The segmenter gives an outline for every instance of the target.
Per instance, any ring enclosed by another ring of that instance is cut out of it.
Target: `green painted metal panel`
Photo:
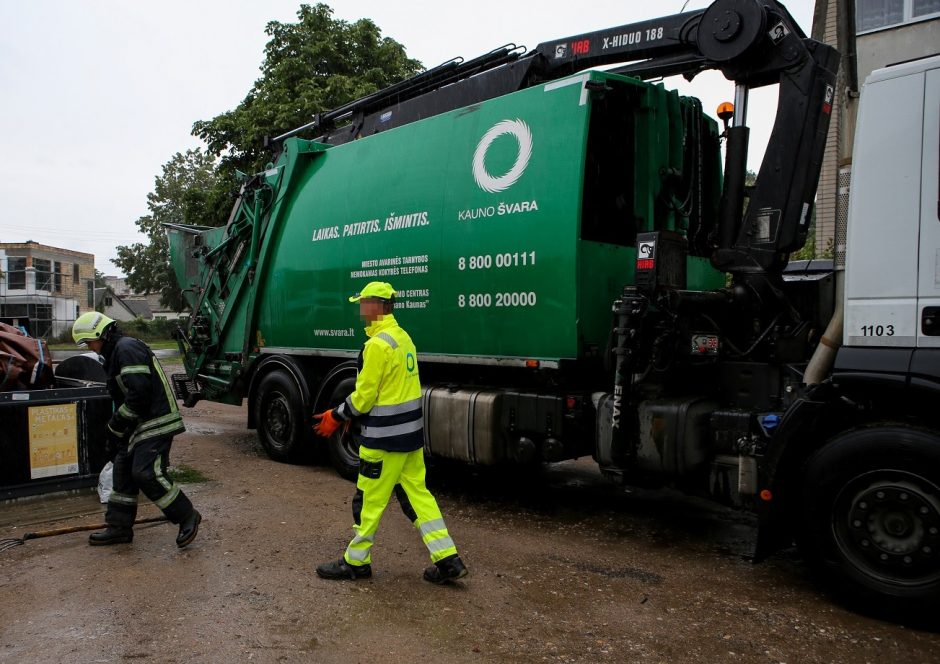
[[[625,189],[630,201],[601,210],[600,224],[642,230],[685,227],[663,196],[663,173],[683,169],[683,108],[689,104],[661,87],[606,73],[586,72],[334,147],[290,138],[276,167],[264,174],[268,187],[247,198],[226,232],[219,228],[201,235],[203,264],[193,273],[190,245],[171,234],[171,252],[181,285],[211,285],[202,313],[211,317],[219,336],[215,357],[262,347],[356,351],[363,341],[357,306],[346,300],[371,280],[389,281],[399,292],[396,315],[424,354],[551,359],[578,358],[591,346],[604,345],[610,328],[610,304],[632,280],[636,252],[621,239],[582,240],[582,214],[592,203],[586,193],[586,162],[593,122],[624,122],[615,154],[603,162],[608,169],[625,164],[609,181]],[[592,80],[622,92],[622,116],[591,114],[596,97],[585,85]],[[724,278],[702,259],[691,258],[689,287],[720,285]]]
[[[583,156],[589,108],[579,78],[529,90],[330,149],[301,172],[273,240],[272,255],[277,256],[265,279],[257,324],[267,345],[281,347],[355,348],[362,342],[357,308],[345,299],[373,279],[388,281],[400,292],[397,314],[424,353],[555,358],[578,356],[576,254]]]

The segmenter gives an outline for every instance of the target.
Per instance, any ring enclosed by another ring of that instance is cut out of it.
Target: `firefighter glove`
[[[325,437],[330,437],[340,426],[343,422],[334,416],[332,408],[322,413],[313,415],[317,423],[313,428],[318,435]]]

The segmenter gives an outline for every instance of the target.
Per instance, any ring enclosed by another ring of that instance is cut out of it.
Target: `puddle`
[[[186,433],[197,435],[215,435],[222,432],[217,428],[200,424],[196,424],[186,421]]]

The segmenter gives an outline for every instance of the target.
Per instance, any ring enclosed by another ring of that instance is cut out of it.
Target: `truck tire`
[[[307,424],[303,402],[299,389],[293,377],[283,371],[275,370],[263,377],[258,387],[258,392],[254,403],[255,411],[255,420],[260,441],[268,456],[276,461],[298,463],[309,460],[312,456],[311,432]]]
[[[340,427],[329,439],[329,452],[331,463],[341,477],[354,482],[358,478],[359,460],[358,426],[354,422],[348,427]],[[329,402],[329,408],[335,407],[342,403],[355,389],[356,377],[354,366],[351,371],[337,382],[330,393]]]
[[[885,424],[841,434],[812,455],[804,466],[801,545],[804,555],[821,579],[852,605],[877,614],[918,619],[940,606],[940,437],[925,431],[898,425]]]

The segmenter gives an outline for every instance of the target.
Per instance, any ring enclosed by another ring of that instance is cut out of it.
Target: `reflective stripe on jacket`
[[[105,367],[108,377],[108,388],[115,406],[115,411],[107,426],[113,436],[128,443],[130,447],[142,440],[159,437],[172,436],[185,430],[175,397],[160,364],[154,360],[154,356],[147,345],[132,337],[119,336],[107,342],[101,353],[106,357]]]
[[[360,355],[360,363],[355,390],[334,412],[338,419],[356,418],[361,427],[361,445],[375,449],[406,452],[421,448],[424,441],[422,399],[416,349],[410,337],[398,324],[393,315],[388,314],[367,327],[366,332],[369,337]]]

